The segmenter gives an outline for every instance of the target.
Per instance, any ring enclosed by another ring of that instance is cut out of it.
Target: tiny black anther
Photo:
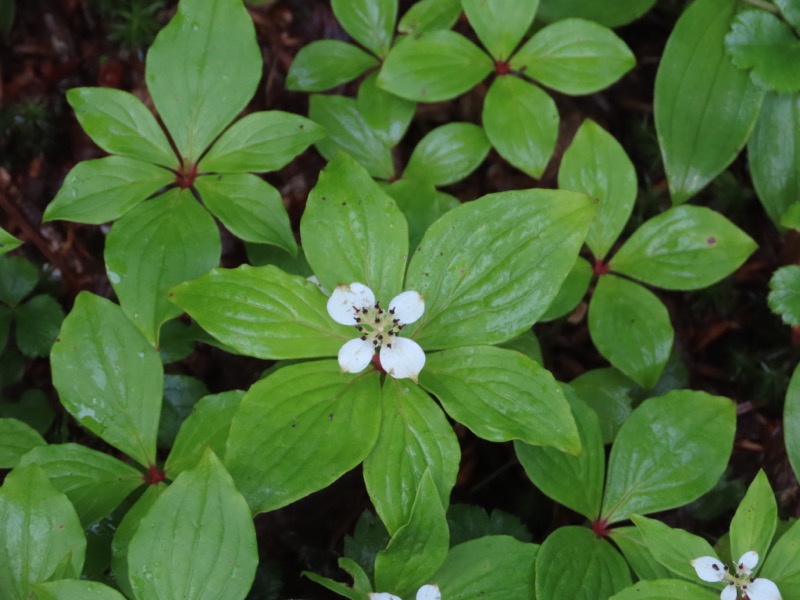
[[[379,304],[380,303],[376,302],[374,307],[375,309],[379,309],[380,307],[379,308]]]
[[[377,337],[378,340],[382,340],[383,339],[383,335],[379,334]]]
[[[363,341],[365,341],[367,337],[366,335],[362,335],[361,337],[360,335],[360,339]]]
[[[398,324],[398,329],[402,330],[405,326],[405,324]]]
[[[381,321],[381,319],[377,318],[375,320],[375,324],[379,324]]]
[[[358,323],[361,322],[361,318],[359,317],[355,317],[355,321]]]
[[[391,321],[395,324],[398,324],[399,322],[399,318],[396,318]]]
[[[368,309],[367,308],[363,308],[361,309],[363,314],[367,314],[368,313]]]
[[[391,329],[388,332],[389,337],[394,335],[394,331],[395,330]]]
[[[711,565],[714,570],[718,571],[719,569],[718,565],[714,564]]]
[[[754,579],[756,578],[752,577],[749,579],[750,583],[752,583],[756,580]]]
[[[391,343],[388,343],[386,344],[387,348],[391,349],[392,347]]]
[[[396,310],[395,308],[391,308],[389,311],[389,313],[393,315],[394,313],[395,315],[395,310]]]
[[[377,346],[379,342],[377,341],[379,340],[374,339],[373,342],[373,346]]]

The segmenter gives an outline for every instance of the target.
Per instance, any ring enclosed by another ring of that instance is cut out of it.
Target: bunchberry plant
[[[0,255],[7,253],[15,249],[20,246],[22,242],[18,239],[13,236],[6,231],[0,227]]]
[[[125,312],[153,345],[157,345],[161,324],[179,314],[165,296],[173,285],[201,274],[219,263],[221,242],[214,215],[238,238],[251,242],[275,245],[295,254],[297,249],[280,193],[255,174],[280,168],[324,134],[319,126],[302,117],[278,111],[254,113],[229,126],[252,97],[261,76],[262,62],[252,22],[241,2],[188,0],[180,4],[177,14],[160,33],[147,54],[146,77],[149,92],[167,131],[163,130],[145,104],[126,91],[97,88],[71,89],[67,97],[86,133],[111,156],[78,164],[67,176],[62,188],[45,213],[45,221],[60,219],[95,224],[117,220],[108,235],[104,254],[108,276]]]

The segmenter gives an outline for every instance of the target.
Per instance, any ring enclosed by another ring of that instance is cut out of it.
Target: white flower
[[[418,320],[424,312],[425,307],[423,297],[417,291],[405,291],[391,300],[387,312],[381,308],[370,288],[363,284],[356,282],[347,285],[338,285],[328,300],[327,309],[331,317],[340,324],[355,326],[361,335],[345,343],[338,353],[338,360],[343,372],[357,373],[366,368],[376,351],[380,351],[380,364],[384,371],[397,379],[410,378],[415,382],[425,363],[425,354],[421,347],[411,339],[399,337],[399,333],[405,326]],[[382,597],[377,600],[388,600]]]
[[[416,600],[441,600],[441,593],[437,585],[423,585],[418,591],[416,595]],[[388,593],[370,593],[368,597],[372,600],[402,600],[398,597]]]
[[[692,560],[691,563],[700,579],[709,582],[728,582],[720,595],[721,600],[735,600],[737,596],[737,587],[743,600],[781,600],[781,595],[775,583],[768,579],[760,578],[749,578],[759,559],[758,554],[754,551],[748,551],[739,558],[735,571],[729,571],[725,564],[714,557],[705,556]]]

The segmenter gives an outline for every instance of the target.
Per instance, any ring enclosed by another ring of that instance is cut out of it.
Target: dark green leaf
[[[13,469],[24,455],[34,448],[46,445],[46,442],[38,432],[26,423],[13,418],[0,418],[0,469]]]
[[[156,439],[163,389],[163,371],[159,355],[126,317],[120,308],[109,301],[82,291],[78,296],[72,311],[63,322],[59,338],[53,348],[51,358],[54,385],[58,391],[62,404],[82,425],[144,466],[155,464]]]
[[[166,365],[185,359],[195,351],[195,341],[199,341],[203,337],[204,333],[196,323],[185,323],[180,320],[173,320],[164,324],[161,330],[159,342],[159,350],[162,362]]]
[[[617,370],[612,368],[589,370],[570,382],[571,386],[581,399],[593,409],[599,419],[604,444],[610,444],[614,439],[619,429],[632,412],[632,392],[639,389],[637,384]]]
[[[789,265],[775,270],[769,283],[770,291],[768,298],[770,309],[776,314],[780,316],[785,324],[794,327],[800,325],[800,265]]]
[[[20,420],[31,426],[42,435],[46,433],[54,421],[56,413],[51,403],[43,391],[38,389],[30,389],[25,391],[17,402],[11,402],[0,400],[0,417],[13,418]],[[3,386],[2,376],[0,376],[0,387]],[[3,360],[7,360],[4,355]]]
[[[391,93],[418,102],[434,102],[451,99],[468,91],[485,78],[493,70],[493,63],[490,57],[463,36],[448,30],[441,30],[406,37],[398,42],[386,58],[378,78],[378,84]]]
[[[0,256],[18,247],[22,244],[22,241],[9,234],[8,232],[1,228],[0,229]]]
[[[634,526],[610,528],[610,538],[620,550],[636,576],[641,580],[667,579],[672,575],[670,570],[657,561],[648,548],[639,530]]]
[[[107,237],[104,255],[108,277],[126,314],[152,344],[157,347],[160,327],[164,322],[179,315],[181,311],[169,302],[168,291],[177,284],[201,275],[220,263],[221,245],[218,229],[208,212],[196,202],[190,191],[175,188],[153,200],[140,205],[115,223]]]
[[[398,7],[398,0],[332,0],[331,5],[337,19],[348,34],[366,48],[381,58],[385,56],[391,46]]]
[[[291,90],[313,92],[324,91],[350,81],[356,78],[369,69],[379,64],[375,57],[355,46],[339,40],[317,40],[303,47],[294,58],[286,78],[286,89]]]
[[[788,457],[796,476],[800,479],[800,365],[795,370],[789,384],[786,394],[784,409],[784,438]]]
[[[592,20],[608,27],[618,27],[629,23],[637,19],[651,9],[657,0],[616,0],[612,2],[597,2],[593,0],[541,0],[537,17],[548,22],[558,21],[564,19],[577,17]]]
[[[456,504],[450,506],[447,512],[448,525],[450,532],[450,542],[451,548],[471,540],[487,536],[509,536],[523,542],[530,542],[532,538],[531,534],[519,517],[498,509],[493,510],[490,517],[488,512],[479,506],[464,504]]]
[[[440,29],[449,29],[457,20],[462,11],[461,0],[420,0],[411,6],[401,19],[397,28],[401,33],[418,34],[428,31],[434,31]]]
[[[673,600],[677,598],[690,598],[694,600],[717,600],[718,594],[694,583],[675,579],[659,579],[661,580],[640,581],[614,595],[610,600]]]
[[[752,84],[747,73],[732,65],[723,47],[723,39],[729,30],[739,3],[734,0],[698,0],[689,6],[678,21],[670,36],[659,66],[655,84],[655,123],[673,202],[681,204],[704,187],[732,162],[746,142],[758,116],[764,93]]]
[[[97,145],[107,152],[124,156],[172,168],[178,168],[179,162],[162,129],[149,109],[136,96],[121,90],[106,88],[74,88],[67,92],[66,97],[83,129]]]
[[[363,81],[359,87],[357,98],[357,105],[358,111],[366,124],[387,147],[395,147],[404,135],[415,113],[416,104],[410,101],[387,92],[377,86],[377,73],[373,73]]]
[[[12,256],[0,258],[0,301],[12,307],[20,303],[35,287],[40,277],[40,271],[33,263],[21,257]]]
[[[502,61],[508,60],[531,25],[538,6],[538,0],[528,0],[522,3],[515,0],[462,0],[463,7],[470,24],[485,47],[495,60]]]
[[[731,556],[738,557],[751,550],[756,552],[760,558],[766,556],[776,529],[778,515],[775,495],[763,470],[759,470],[738,507],[730,525]]]
[[[499,347],[517,351],[527,356],[539,364],[544,365],[541,347],[537,338],[533,330],[528,330],[519,336],[498,345]]]
[[[482,128],[471,123],[448,123],[429,132],[419,143],[414,150],[403,174],[404,178],[416,179],[429,182],[437,186],[449,185],[466,177],[478,167],[487,155],[490,148],[489,142]]]
[[[559,116],[557,108],[551,97],[535,85],[512,76],[496,77],[485,99],[482,118],[486,133],[498,153],[510,163],[534,178],[540,178],[554,150],[558,134]]]
[[[191,413],[200,398],[208,394],[208,390],[200,380],[184,375],[164,375],[164,400],[162,404],[157,442],[159,447],[164,448],[171,447],[182,424]]]
[[[50,295],[39,295],[32,298],[17,308],[15,312],[15,338],[17,346],[22,353],[28,357],[47,357],[55,340],[64,317],[61,305]]]
[[[247,104],[254,94],[262,72],[261,52],[256,41],[254,26],[242,2],[225,0],[182,0],[175,15],[166,27],[160,31],[147,54],[146,80],[152,99],[182,158],[190,163],[196,162],[211,143]]]
[[[263,266],[272,265],[280,269],[290,275],[298,275],[304,277],[310,277],[313,273],[306,259],[302,247],[298,248],[298,252],[296,256],[292,256],[283,250],[271,245],[253,244],[247,242],[246,247],[248,259],[251,264],[255,266]]]
[[[437,191],[431,183],[426,182],[401,179],[387,186],[382,189],[393,198],[407,220],[409,232],[409,249],[412,253],[416,248],[430,225],[438,219],[447,210],[443,208],[439,197],[441,193]]]
[[[579,304],[586,294],[593,275],[592,267],[587,260],[579,256],[546,312],[541,316],[541,321],[548,321],[556,319],[568,314]]]
[[[778,586],[784,598],[796,598],[800,592],[800,521],[795,521],[788,531],[779,538],[768,555],[759,573],[760,576],[770,579]]]

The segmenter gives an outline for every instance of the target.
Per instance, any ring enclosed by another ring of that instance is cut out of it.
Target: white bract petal
[[[425,304],[421,295],[415,291],[406,291],[393,298],[389,306],[389,310],[401,325],[407,325],[416,321],[423,315],[425,308]]]
[[[441,593],[437,585],[423,585],[418,591],[416,596],[416,600],[441,600]]]
[[[340,285],[336,287],[327,302],[327,309],[330,316],[337,322],[344,325],[355,325],[359,322],[356,319],[358,311],[368,310],[374,307],[375,303],[375,296],[371,289],[360,283],[356,282],[348,285]]]
[[[726,576],[726,568],[724,564],[716,558],[708,556],[704,556],[690,561],[700,579],[709,582],[719,582],[724,580]]]
[[[407,338],[395,337],[390,344],[382,345],[380,352],[380,359],[382,368],[393,377],[398,379],[409,378],[416,383],[419,374],[425,364],[426,359],[423,349],[414,341]]]
[[[357,373],[362,371],[370,362],[374,353],[374,347],[372,343],[367,340],[356,338],[345,343],[339,351],[338,356],[338,362],[343,372],[348,373]]]
[[[732,582],[724,587],[720,595],[721,600],[736,600],[737,596],[737,589],[734,583]]]
[[[737,563],[737,569],[741,571],[746,575],[749,575],[758,563],[759,557],[756,551],[748,551],[742,555]]]
[[[372,600],[401,600],[400,598],[391,594],[387,593],[369,593],[369,598]]]
[[[742,590],[750,600],[781,600],[781,595],[778,588],[775,583],[768,579],[758,578],[753,581],[742,586]]]

